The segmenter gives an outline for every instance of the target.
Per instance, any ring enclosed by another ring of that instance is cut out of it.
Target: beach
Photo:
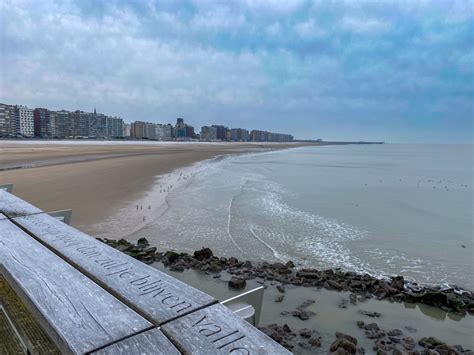
[[[0,184],[13,183],[15,194],[44,210],[49,211],[71,208],[73,212],[72,224],[85,232],[94,232],[92,226],[111,217],[128,202],[139,199],[152,187],[157,177],[206,159],[211,159],[221,155],[280,149],[302,145],[297,143],[254,144],[250,143],[233,143],[215,144],[179,142],[173,143],[147,142],[121,142],[107,141],[103,142],[65,141],[0,141]],[[140,214],[133,223],[137,224],[144,221]]]
[[[455,197],[470,191],[465,181],[456,181],[435,171],[424,177],[410,174],[400,179],[392,158],[390,166],[380,162],[355,163],[363,157],[385,157],[379,150],[387,147],[301,147],[307,144],[185,143],[122,142],[2,141],[0,145],[0,184],[13,183],[15,194],[46,211],[73,208],[72,225],[95,237],[135,241],[145,237],[159,250],[152,265],[221,300],[262,285],[266,288],[260,325],[276,339],[283,335],[295,354],[326,353],[336,339],[335,332],[342,332],[358,339],[358,345],[370,354],[388,348],[424,350],[418,342],[432,335],[452,346],[473,347],[471,336],[474,327],[474,317],[464,310],[458,312],[427,304],[409,302],[406,298],[397,298],[401,290],[383,296],[344,286],[339,289],[316,280],[329,268],[356,271],[355,280],[344,276],[342,284],[358,283],[365,272],[380,278],[389,274],[411,276],[404,280],[420,280],[418,274],[410,271],[430,269],[429,262],[405,256],[399,264],[392,259],[404,254],[388,249],[390,254],[379,253],[382,264],[367,265],[380,259],[359,252],[358,247],[371,252],[382,250],[383,239],[372,239],[361,223],[375,214],[381,219],[401,213],[399,207],[389,213],[380,209],[381,204],[373,196],[392,202],[401,190],[436,198]],[[213,259],[191,267],[178,261],[167,263],[166,251],[186,252],[189,259],[200,247],[211,247],[217,260],[229,260],[236,257],[243,265],[210,270]],[[294,261],[294,278],[271,276],[278,264]],[[386,236],[388,241],[395,243],[397,235],[404,235],[395,226],[387,225],[373,236]],[[237,291],[228,287],[228,282],[234,275],[247,279],[246,288]],[[452,247],[457,258],[472,249],[467,241],[466,249],[455,243]],[[306,272],[310,280],[301,286],[298,271],[310,267]],[[446,281],[434,273],[427,275],[435,286]],[[261,262],[271,265],[271,273],[257,271]],[[318,215],[314,206],[338,218],[326,218]],[[318,339],[319,345],[308,344],[312,338]],[[405,162],[409,151],[400,154]],[[367,214],[371,202],[375,211]],[[386,175],[381,178],[380,173],[388,167]],[[284,334],[284,323],[291,332]],[[254,265],[254,269],[247,267],[247,261]],[[374,280],[363,278],[368,285]],[[294,184],[297,190],[287,190]]]

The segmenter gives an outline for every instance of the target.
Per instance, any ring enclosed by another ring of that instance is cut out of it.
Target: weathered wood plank
[[[148,354],[161,355],[177,355],[181,354],[159,329],[156,328],[145,332],[111,345],[101,350],[91,353],[94,355],[115,355],[119,354],[130,355],[144,355]]]
[[[5,216],[13,218],[14,217],[35,214],[40,213],[44,213],[42,210],[11,194],[4,190],[0,189],[0,213],[4,214],[3,219],[5,219]]]
[[[157,325],[216,302],[214,298],[162,272],[102,243],[46,214],[39,214],[15,218],[14,221],[20,225],[42,242],[112,293],[141,314],[145,315]]]
[[[4,219],[0,222],[0,271],[15,291],[27,305],[51,338],[57,345],[63,353],[85,353],[145,330],[153,325],[74,268],[32,238],[8,220]]]
[[[197,311],[163,325],[161,329],[170,340],[181,350],[183,354],[291,354],[290,352],[254,327],[234,314],[228,309],[220,304],[216,304]]]

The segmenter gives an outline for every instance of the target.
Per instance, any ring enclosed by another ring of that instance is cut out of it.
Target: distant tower
[[[96,108],[94,108],[94,115],[96,115]]]

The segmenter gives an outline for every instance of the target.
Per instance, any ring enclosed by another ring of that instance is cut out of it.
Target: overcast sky
[[[139,1],[90,0],[66,1],[39,1],[1,0],[0,5],[0,102],[58,109],[93,111],[95,106],[99,112],[122,117],[127,121],[174,122],[177,116],[199,129],[204,124],[214,124],[291,133],[300,138],[384,140],[390,142],[459,142],[472,143],[474,104],[474,1],[317,1],[253,0]]]

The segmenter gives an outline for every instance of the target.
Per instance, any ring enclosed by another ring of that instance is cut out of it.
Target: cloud
[[[107,114],[119,115],[130,121],[138,119],[160,122],[172,121],[174,117],[183,116],[196,126],[213,123],[290,132],[303,138],[318,136],[329,138],[403,140],[403,131],[394,132],[387,129],[392,121],[418,120],[418,126],[425,124],[442,139],[444,127],[435,126],[442,120],[453,119],[453,135],[468,141],[473,112],[474,86],[473,16],[463,1],[433,3],[405,1],[394,2],[258,1],[161,1],[127,2],[122,0],[98,1],[6,1],[0,2],[1,44],[0,101],[58,108],[91,110],[95,106]],[[335,129],[339,123],[344,129]]]

